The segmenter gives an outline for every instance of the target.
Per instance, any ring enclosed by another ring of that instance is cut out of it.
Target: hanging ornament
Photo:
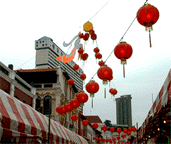
[[[72,121],[75,123],[76,122],[78,118],[76,114],[75,114],[71,116]]]
[[[83,33],[80,33],[78,34],[80,39],[84,37]]]
[[[120,136],[118,136],[116,137],[118,141],[120,140]]]
[[[88,95],[82,90],[77,94],[76,95],[77,99],[81,106],[84,106],[84,103],[88,101]]]
[[[127,135],[123,134],[120,136],[124,139],[126,136]]]
[[[69,103],[65,105],[65,107],[69,114],[71,114],[71,112],[73,109],[73,108]]]
[[[126,128],[124,128],[123,131],[125,133],[127,133],[128,129]]]
[[[68,85],[70,85],[70,89],[74,83],[74,80],[73,79],[69,79],[67,82]]]
[[[86,53],[82,54],[81,59],[84,61],[86,61],[88,57],[88,55],[89,54]]]
[[[98,92],[99,88],[98,82],[97,84],[94,80],[89,80],[91,81],[86,84],[86,89],[89,94],[90,92],[90,97],[94,97],[94,93]]]
[[[110,127],[110,131],[111,133],[115,132],[115,128],[114,127]]]
[[[131,126],[130,128],[129,126],[128,131],[132,132],[132,130],[133,130]]]
[[[127,131],[127,134],[128,136],[132,134],[131,133],[130,131]]]
[[[75,64],[73,67],[73,68],[76,72],[79,68],[79,65]]]
[[[93,29],[90,29],[89,32],[90,36],[91,35],[95,33]]]
[[[90,97],[92,97],[92,108],[93,106],[93,101],[94,93],[98,92],[99,88],[98,82],[97,84],[94,80],[89,80],[91,81],[86,84],[86,89],[89,94],[90,92]]]
[[[102,60],[98,62],[99,66],[103,66],[105,64]]]
[[[96,130],[97,129],[99,125],[97,123],[93,123],[92,127]]]
[[[102,55],[98,52],[96,53],[95,54],[95,58],[97,59],[101,59],[102,57]]]
[[[77,99],[73,98],[75,99],[73,99],[70,101],[70,105],[73,107],[73,111],[77,111],[77,109],[80,105],[80,104]]]
[[[109,91],[114,97],[117,93],[117,90],[113,88],[110,88]]]
[[[120,136],[120,134],[122,131],[122,129],[121,128],[117,128],[117,132]]]
[[[82,123],[84,127],[85,125],[85,127],[89,124],[88,120],[83,120]]]
[[[116,138],[112,138],[112,139],[115,143],[116,139]]]
[[[98,47],[96,47],[96,49],[95,47],[93,51],[96,53],[98,53],[100,51]]]
[[[89,33],[85,33],[84,38],[83,36],[84,41],[87,41],[89,38]]]
[[[56,108],[56,112],[60,115],[62,115],[61,106],[59,106]]]
[[[97,38],[97,36],[94,32],[92,35],[91,33],[91,39],[93,40],[93,44],[94,42]]]
[[[89,32],[92,28],[93,30],[93,24],[91,22],[87,21],[83,26],[84,31],[87,32]]]
[[[123,64],[123,75],[125,78],[125,64],[127,64],[126,59],[129,59],[131,56],[133,51],[131,46],[125,42],[121,42],[115,47],[114,52],[115,56],[119,59],[121,60],[121,64]]]
[[[80,77],[83,81],[83,84],[85,79],[86,79],[86,75],[85,74],[81,74]]]
[[[98,77],[103,80],[103,84],[105,85],[108,84],[109,78],[110,77],[112,76],[113,72],[111,68],[106,65],[104,65],[100,67],[97,72]]]
[[[108,129],[108,127],[107,126],[103,126],[102,129],[105,133]]]
[[[150,4],[145,4],[138,10],[137,14],[137,18],[138,22],[142,25],[145,26],[147,32],[148,30],[149,32],[149,36],[150,48],[151,46],[151,37],[150,32],[153,30],[152,25],[156,23],[157,22],[159,17],[159,13],[158,9]]]
[[[80,60],[82,55],[83,55],[84,49],[83,51],[83,47],[82,46],[79,50],[78,48],[78,52],[79,56],[78,54],[78,60]]]

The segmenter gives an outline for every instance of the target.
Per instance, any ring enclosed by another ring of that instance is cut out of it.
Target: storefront
[[[11,143],[9,142],[24,143],[47,143],[48,139],[48,118],[42,114],[38,112],[28,105],[23,103],[20,101],[4,92],[0,89],[0,142],[6,142]],[[56,144],[88,144],[88,143],[84,138],[69,130],[53,120],[51,120],[50,131],[50,143]]]

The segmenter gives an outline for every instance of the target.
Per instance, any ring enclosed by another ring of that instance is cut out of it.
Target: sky
[[[154,5],[159,10],[160,16],[156,24],[153,25],[153,31],[151,32],[152,48],[149,47],[149,36],[144,27],[138,23],[137,18],[135,20],[130,28],[124,36],[123,41],[125,41],[133,47],[133,53],[131,58],[127,60],[127,64],[125,67],[126,78],[123,78],[122,66],[119,59],[117,59],[112,51],[119,42],[121,38],[128,28],[136,16],[138,10],[145,2],[145,0],[121,0],[117,1],[111,0],[88,0],[84,1],[78,0],[45,0],[31,0],[27,1],[19,0],[9,0],[7,1],[0,1],[0,14],[1,18],[0,29],[0,38],[1,42],[0,53],[0,61],[6,65],[13,64],[15,69],[31,69],[35,68],[35,41],[44,36],[50,37],[64,52],[71,51],[72,48],[63,47],[63,41],[68,42],[79,32],[83,32],[83,24],[89,20],[93,25],[95,32],[97,35],[97,41],[103,61],[107,59],[106,64],[113,69],[113,79],[110,86],[108,85],[104,86],[97,75],[93,76],[98,70],[99,66],[94,56],[93,50],[96,46],[96,43],[92,44],[91,38],[85,46],[85,52],[89,54],[88,60],[83,67],[82,61],[77,61],[78,56],[76,55],[74,60],[84,71],[87,76],[84,86],[92,78],[99,83],[100,87],[99,91],[95,95],[94,100],[94,107],[91,109],[91,99],[88,100],[84,107],[84,115],[99,115],[102,121],[111,120],[111,124],[116,124],[116,103],[108,92],[109,88],[116,88],[118,92],[115,97],[117,98],[123,95],[131,94],[132,98],[132,124],[135,125],[137,121],[140,127],[147,115],[152,105],[152,94],[154,102],[166,78],[171,67],[171,47],[170,45],[171,21],[169,20],[171,11],[170,7],[171,1],[169,0],[165,0],[164,2],[153,0],[149,0],[148,3]],[[104,88],[106,88],[107,95],[104,99]]]

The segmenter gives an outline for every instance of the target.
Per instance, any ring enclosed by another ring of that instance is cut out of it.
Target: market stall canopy
[[[156,99],[153,104],[147,116],[140,129],[138,133],[139,137],[139,139],[142,139],[145,134],[146,127],[149,123],[149,121],[150,119],[158,117],[160,115],[158,115],[161,109],[167,105],[168,105],[168,104],[171,100],[171,68],[170,70],[162,87],[158,94]]]
[[[0,140],[10,139],[16,141],[20,143],[30,143],[28,142],[34,143],[39,141],[41,143],[46,143],[48,139],[48,117],[47,117],[42,114],[38,112],[28,105],[21,102],[10,95],[9,95],[0,89],[0,107],[1,105],[0,112]],[[85,139],[73,132],[69,130],[53,120],[51,120],[50,135],[51,143],[55,143],[80,144],[88,144],[88,143]]]

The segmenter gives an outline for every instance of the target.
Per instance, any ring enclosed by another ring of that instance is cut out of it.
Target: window
[[[42,41],[43,43],[45,42],[43,41]]]
[[[41,45],[44,46],[44,44]]]
[[[36,107],[35,107],[37,111],[40,107],[41,102],[41,98],[38,96],[36,100]]]
[[[54,85],[50,84],[44,84],[44,88],[52,87]]]
[[[35,46],[38,47],[38,45]]]
[[[41,41],[40,42],[41,44]]]
[[[52,109],[51,102],[51,96],[47,95],[46,97],[45,95],[44,101],[44,105],[43,103],[44,107],[44,114],[47,115],[51,114],[51,107]]]
[[[0,67],[0,72],[1,70],[4,74],[8,75],[10,73],[8,71],[1,66]]]

